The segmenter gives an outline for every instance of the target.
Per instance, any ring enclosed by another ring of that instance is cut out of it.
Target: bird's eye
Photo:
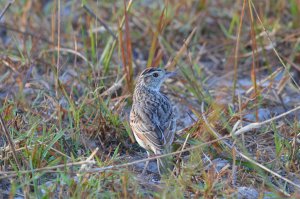
[[[160,75],[157,73],[153,73],[153,77],[158,77]]]

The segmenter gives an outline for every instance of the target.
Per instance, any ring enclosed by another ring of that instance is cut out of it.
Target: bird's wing
[[[131,126],[134,130],[138,137],[144,141],[146,145],[153,146],[158,150],[162,150],[166,144],[166,140],[164,134],[164,130],[160,125],[158,121],[157,114],[150,109],[137,107],[140,105],[136,105],[133,108],[130,122]]]
[[[166,125],[166,128],[164,132],[164,136],[166,140],[166,144],[167,146],[172,144],[174,137],[174,136],[176,129],[176,119],[174,115],[172,114],[171,118],[168,121]]]
[[[176,130],[176,118],[175,113],[171,104],[169,100],[166,96],[163,96],[165,100],[161,101],[159,108],[158,106],[157,114],[160,122],[159,125],[163,130],[164,136],[166,140],[167,145],[169,145],[173,142],[175,130]]]

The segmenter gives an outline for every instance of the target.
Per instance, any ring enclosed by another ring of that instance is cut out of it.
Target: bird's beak
[[[174,71],[172,72],[166,72],[166,78],[173,77],[177,75],[178,74]]]

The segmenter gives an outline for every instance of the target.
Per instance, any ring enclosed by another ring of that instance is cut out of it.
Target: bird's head
[[[169,72],[163,69],[159,68],[155,68],[151,67],[146,69],[140,74],[137,84],[143,85],[144,86],[150,89],[157,91],[159,91],[160,88],[162,83],[168,78],[173,76],[177,74],[174,72]]]

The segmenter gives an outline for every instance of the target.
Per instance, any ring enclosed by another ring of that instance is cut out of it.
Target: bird
[[[149,158],[151,154],[160,155],[170,152],[172,141],[173,143],[176,126],[176,118],[174,108],[169,98],[164,94],[160,90],[162,84],[167,78],[175,76],[177,72],[169,72],[164,69],[151,67],[142,71],[137,80],[133,95],[133,101],[130,113],[130,126],[137,142],[141,147],[145,149]],[[158,158],[157,163],[158,173],[161,175],[167,171],[168,171],[168,161],[164,158]],[[143,175],[146,172],[149,162],[147,161],[142,172]]]

